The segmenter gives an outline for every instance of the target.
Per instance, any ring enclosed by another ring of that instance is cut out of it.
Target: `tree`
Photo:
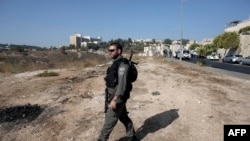
[[[206,52],[206,56],[211,54],[217,51],[217,48],[212,44],[208,44],[204,45],[204,47]]]
[[[182,43],[184,46],[188,44],[189,40],[190,39],[182,39]]]
[[[136,42],[135,45],[134,44],[131,48],[131,50],[143,51],[144,49],[144,44],[140,42]]]
[[[131,38],[128,38],[128,45],[130,48],[133,42]]]
[[[71,44],[70,43],[69,49],[75,49],[77,47],[75,45]]]
[[[166,44],[170,44],[168,45],[172,44],[172,40],[170,39],[165,39],[163,43]]]
[[[224,55],[224,57],[228,49],[234,48],[238,48],[240,42],[239,35],[235,32],[226,32],[220,35],[216,36],[213,42],[213,45],[217,48],[224,48],[225,50]]]
[[[63,54],[67,54],[66,51],[66,47],[61,47],[60,49]]]
[[[100,48],[107,49],[109,45],[107,42],[102,42],[99,44]]]
[[[194,50],[198,47],[200,47],[200,45],[195,43],[193,44],[191,44],[189,48],[189,50]]]
[[[152,39],[152,40],[153,45],[156,41],[156,39]]]
[[[88,44],[87,48],[90,49],[97,50],[101,47],[96,44],[92,43],[90,44]]]
[[[249,34],[250,30],[250,26],[248,26],[239,30],[239,34],[242,34],[240,33],[245,34]]]
[[[199,55],[200,56],[203,58],[204,58],[208,55],[210,54],[208,47],[204,46],[200,46],[202,47],[197,48],[197,52]]]

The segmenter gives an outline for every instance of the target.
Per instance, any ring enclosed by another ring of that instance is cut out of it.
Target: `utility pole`
[[[181,41],[180,50],[181,51],[180,54],[181,52],[180,57],[180,61],[182,61],[183,51],[183,4],[184,0],[181,0],[181,18],[180,22],[181,20],[180,34]]]

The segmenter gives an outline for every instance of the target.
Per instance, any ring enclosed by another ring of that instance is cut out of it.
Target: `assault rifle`
[[[107,112],[109,103],[109,97],[110,99],[108,92],[107,87],[105,90],[105,99],[104,112],[105,114]]]
[[[138,63],[131,61],[133,56],[133,51],[131,49],[129,60],[129,62],[133,64],[138,65]]]

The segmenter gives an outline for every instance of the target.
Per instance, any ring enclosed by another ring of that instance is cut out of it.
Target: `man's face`
[[[109,50],[109,55],[111,59],[116,59],[120,54],[121,50],[119,49],[117,49],[117,47],[113,45],[110,46],[108,52]]]

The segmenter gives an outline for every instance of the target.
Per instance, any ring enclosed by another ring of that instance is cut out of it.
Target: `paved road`
[[[249,80],[250,80],[250,71],[249,73],[250,68],[249,66],[244,66],[242,67],[247,67],[249,68],[242,72],[233,71],[232,67],[229,67],[227,66],[232,64],[225,64],[218,62],[207,62],[207,66],[203,67],[196,64],[195,61],[191,62],[182,60],[181,62],[179,59],[173,58],[165,58],[168,60],[174,61],[174,62],[191,67],[208,71],[224,75],[226,75],[242,79]],[[234,66],[235,70],[240,70],[240,69],[236,67],[241,67],[239,64],[238,66]],[[227,68],[229,70],[226,70]],[[226,69],[225,68],[226,65]],[[222,67],[223,66],[225,67]]]
[[[213,68],[217,68],[226,70],[236,72],[248,74],[250,75],[250,66],[242,65],[238,64],[224,63],[218,61],[214,61],[206,60],[206,66],[213,67]]]

